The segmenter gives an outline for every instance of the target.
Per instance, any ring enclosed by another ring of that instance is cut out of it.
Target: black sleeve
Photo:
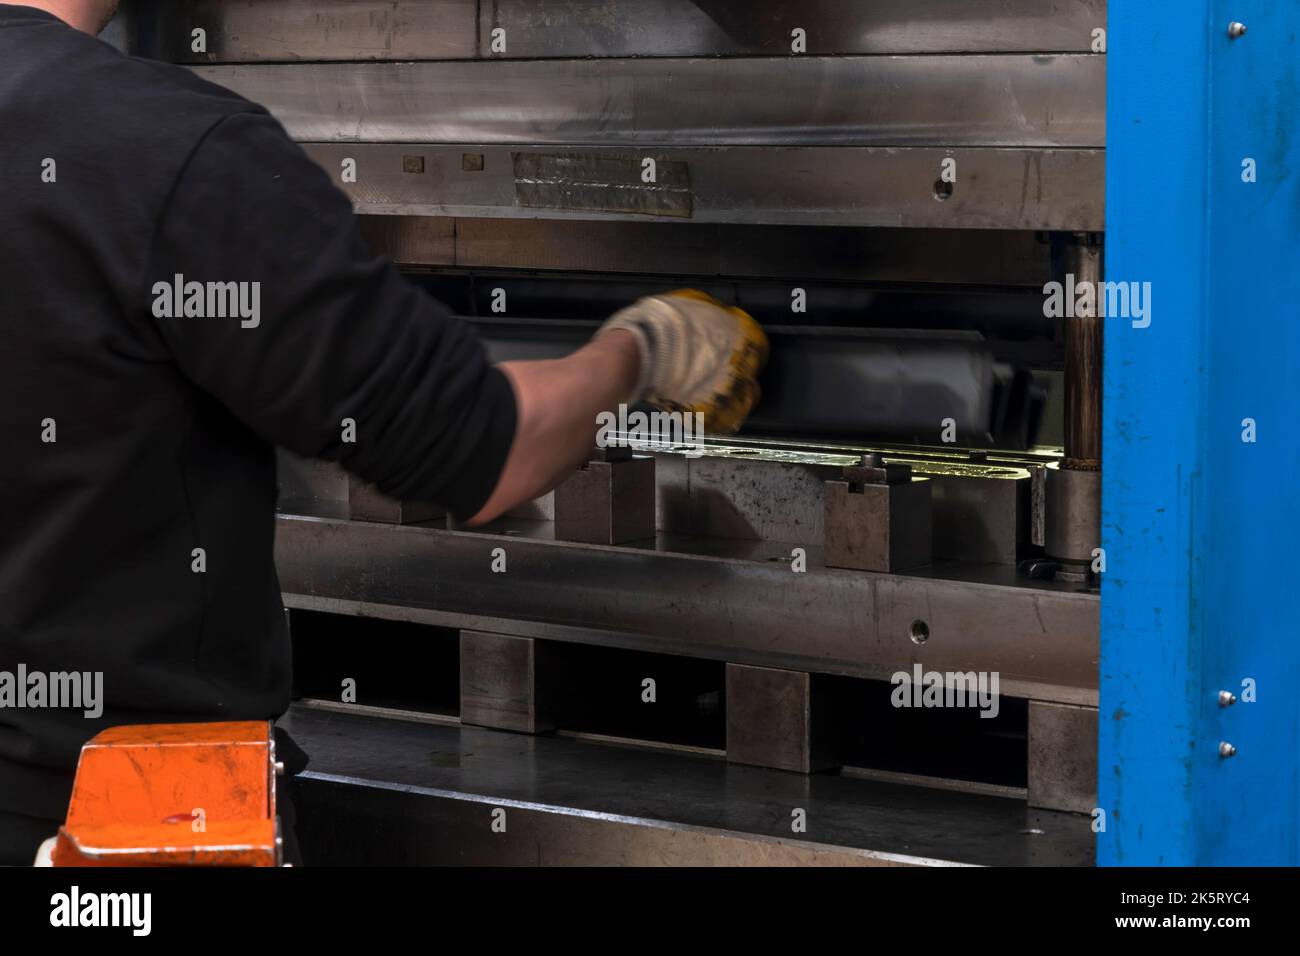
[[[517,408],[507,377],[490,365],[475,330],[400,276],[390,261],[369,254],[358,232],[350,202],[269,115],[249,112],[228,117],[215,126],[195,150],[173,190],[160,221],[144,279],[150,315],[182,373],[265,439],[302,455],[333,460],[395,497],[436,502],[464,516],[476,513],[494,489],[514,435]],[[346,441],[346,419],[355,422],[355,441]],[[188,283],[202,283],[202,306],[190,296],[197,289]],[[243,313],[232,306],[242,291]]]

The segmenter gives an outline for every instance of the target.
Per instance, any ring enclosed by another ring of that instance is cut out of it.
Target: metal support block
[[[1029,702],[1028,750],[1028,799],[1031,806],[1048,809],[1089,813],[1097,806],[1097,752],[1098,712],[1096,708],[1035,701]]]
[[[555,534],[557,539],[594,544],[616,544],[655,537],[655,459],[649,456],[636,456],[627,447],[596,448],[590,460],[554,491]]]
[[[832,723],[824,709],[825,702],[817,699],[813,692],[813,675],[801,672],[728,663],[726,669],[727,758],[729,762],[754,765],[803,773],[810,773],[838,766],[833,747]]]
[[[932,553],[932,483],[927,479],[914,479],[909,464],[886,464],[880,454],[865,455],[861,465],[845,468],[843,480],[825,482],[825,562],[827,566],[879,572],[895,572],[929,565]]]
[[[446,516],[446,510],[440,506],[422,502],[399,501],[384,494],[373,484],[361,481],[354,476],[348,476],[348,501],[351,520],[396,524],[407,524],[440,519]]]
[[[460,717],[463,724],[534,734],[554,729],[547,694],[550,657],[547,644],[536,640],[483,632],[464,630],[460,636]]]

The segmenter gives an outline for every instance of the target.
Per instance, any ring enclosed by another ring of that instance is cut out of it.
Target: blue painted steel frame
[[[1106,826],[1096,839],[1101,864],[1300,864],[1300,547],[1297,476],[1300,470],[1300,90],[1300,3],[1295,0],[1109,0],[1106,279],[1152,283],[1151,324],[1143,329],[1118,316],[1105,320],[1103,541],[1108,563],[1102,586],[1099,799]],[[1258,700],[1221,708],[1216,697],[1221,688],[1241,698],[1245,681],[1255,681]],[[1255,420],[1257,441],[1243,442],[1243,419]],[[1257,182],[1242,181],[1245,161],[1254,159]],[[1231,21],[1246,23],[1246,35],[1229,39]],[[1220,742],[1236,745],[1236,757],[1220,757]]]

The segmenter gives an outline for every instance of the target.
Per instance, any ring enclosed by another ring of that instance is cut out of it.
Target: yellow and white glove
[[[635,398],[666,410],[703,414],[707,433],[722,434],[736,432],[759,398],[757,376],[767,360],[769,345],[760,325],[745,311],[725,305],[697,290],[682,290],[667,294],[643,298],[612,316],[597,332],[597,336],[614,329],[628,330],[636,337],[641,355],[640,375]]]

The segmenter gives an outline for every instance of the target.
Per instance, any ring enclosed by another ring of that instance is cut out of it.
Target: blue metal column
[[[1100,864],[1300,864],[1300,446],[1300,3],[1295,0],[1109,0],[1106,280],[1151,283],[1150,324],[1112,315],[1105,320],[1103,542],[1107,564],[1102,586],[1099,799],[1106,826],[1096,837]],[[1230,707],[1219,705],[1221,689],[1238,698]],[[1246,25],[1245,34],[1229,36],[1234,20]],[[1235,747],[1235,756],[1220,755],[1221,743]]]

